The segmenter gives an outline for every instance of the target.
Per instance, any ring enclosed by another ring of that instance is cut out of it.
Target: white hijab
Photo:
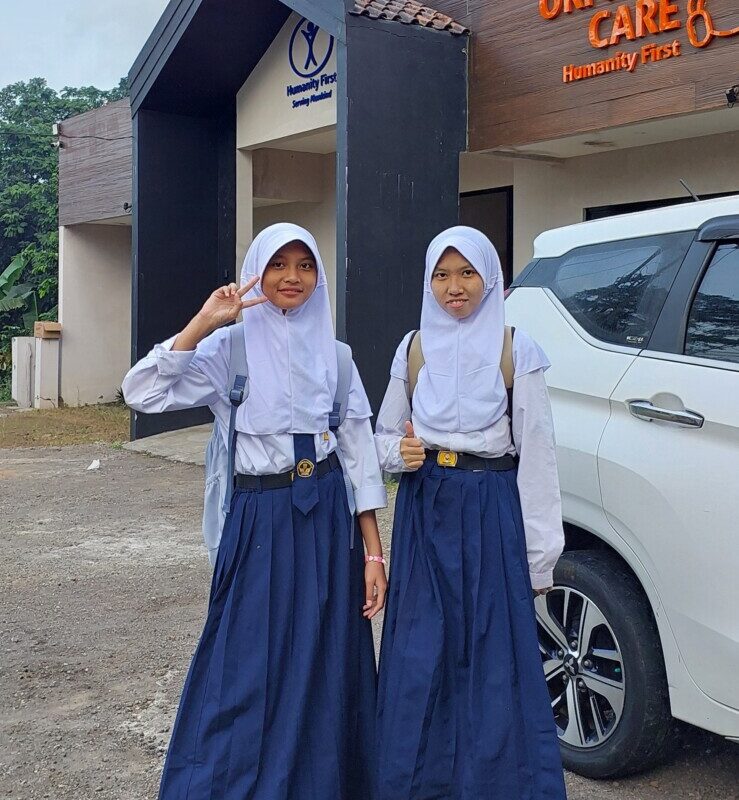
[[[425,364],[420,372],[413,399],[413,414],[425,425],[437,430],[462,433],[483,430],[493,424],[507,412],[507,393],[500,367],[505,325],[503,277],[499,257],[490,240],[478,230],[464,226],[455,226],[441,233],[429,244],[426,257],[421,324],[421,341]],[[485,284],[483,298],[477,309],[467,318],[458,320],[450,315],[439,305],[432,292],[431,279],[437,263],[447,248],[454,248],[476,269]]]
[[[285,313],[269,301],[247,309],[243,313],[249,381],[249,393],[237,416],[237,429],[247,434],[262,435],[285,433],[320,433],[328,430],[328,415],[332,408],[337,381],[337,360],[326,274],[315,239],[307,230],[290,223],[278,223],[263,230],[254,239],[246,254],[241,274],[241,286],[257,275],[260,280],[244,299],[262,296],[261,279],[272,256],[289,242],[300,241],[311,251],[316,260],[317,281],[315,290],[304,304]]]

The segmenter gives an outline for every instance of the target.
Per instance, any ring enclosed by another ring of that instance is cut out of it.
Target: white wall
[[[326,185],[325,179],[328,170],[334,170],[335,154],[328,155],[270,148],[252,150],[252,159],[253,196],[255,205],[264,205],[276,202],[323,202]]]
[[[269,142],[336,125],[336,83],[331,80],[337,74],[335,42],[329,60],[316,76],[304,77],[294,72],[290,63],[290,41],[301,17],[294,12],[237,94],[237,148],[250,148]],[[300,31],[294,36],[293,61],[301,70],[307,53],[305,40]],[[320,65],[329,49],[331,36],[320,30],[315,42],[315,57]],[[330,93],[329,97],[295,107],[293,103],[308,99],[314,99],[325,93]],[[298,91],[314,80],[318,88]],[[292,94],[288,94],[288,87],[299,90]],[[312,65],[306,72],[313,71]]]
[[[253,174],[252,153],[248,151],[236,151],[236,261],[234,274],[238,278],[245,255],[254,235],[252,211],[253,203]]]
[[[513,185],[514,181],[514,164],[512,160],[491,155],[475,153],[461,153],[460,158],[460,192],[468,192]]]
[[[126,225],[83,224],[60,227],[59,258],[59,319],[62,325],[61,352],[61,398],[66,405],[74,406],[112,401],[130,364],[131,318],[131,228]]]
[[[471,160],[467,154],[462,159],[460,192],[507,185],[514,186],[514,272],[520,271],[531,258],[534,240],[539,233],[551,228],[583,221],[584,209],[599,206],[679,197],[685,194],[678,180],[683,177],[698,195],[739,190],[739,133],[731,133],[636,148],[632,148],[567,159],[555,164],[520,158],[515,159],[478,154]]]

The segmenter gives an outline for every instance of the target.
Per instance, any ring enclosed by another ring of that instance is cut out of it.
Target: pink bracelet
[[[365,555],[365,563],[375,562],[380,563],[384,565],[386,562],[385,558],[381,555]]]

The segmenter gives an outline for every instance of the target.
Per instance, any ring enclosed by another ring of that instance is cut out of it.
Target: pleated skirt
[[[403,474],[396,505],[390,583],[380,658],[377,721],[378,763],[376,800],[562,800],[566,797],[556,731],[544,678],[537,639],[532,590],[528,573],[525,538],[515,471],[483,472],[449,469],[428,462],[416,473]]]
[[[228,515],[215,567],[206,622],[185,683],[160,785],[159,800],[370,800],[374,766],[375,660],[369,620],[362,618],[364,561],[360,537],[351,549],[354,533],[341,471],[337,469],[318,479],[320,503],[306,517],[291,505],[291,487],[261,492],[237,490]]]

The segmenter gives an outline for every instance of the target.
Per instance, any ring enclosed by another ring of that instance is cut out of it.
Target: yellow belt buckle
[[[437,465],[444,467],[456,467],[458,459],[458,455],[456,452],[445,450],[440,450],[437,455]]]

